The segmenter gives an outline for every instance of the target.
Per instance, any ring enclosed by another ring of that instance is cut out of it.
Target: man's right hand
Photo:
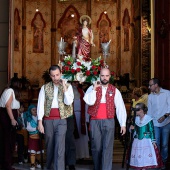
[[[95,81],[93,84],[93,90],[96,90],[99,86],[100,88],[101,84],[100,81]]]
[[[44,128],[42,124],[42,120],[38,120],[38,128],[39,132],[44,134]]]

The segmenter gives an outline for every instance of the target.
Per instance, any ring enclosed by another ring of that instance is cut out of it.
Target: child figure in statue
[[[77,36],[73,37],[75,40],[76,45],[77,49],[78,58],[80,58],[80,56],[81,56],[85,57],[82,59],[86,61],[90,60],[90,56],[89,55],[90,51],[90,47],[93,46],[95,46],[94,42],[93,44],[93,39],[94,39],[92,30],[88,28],[88,26],[91,22],[91,18],[89,16],[85,15],[84,15],[80,17],[80,23],[82,24],[82,28],[81,26],[77,34]]]

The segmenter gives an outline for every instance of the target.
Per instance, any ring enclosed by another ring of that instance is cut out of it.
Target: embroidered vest
[[[116,88],[113,85],[109,84],[108,85],[106,93],[106,107],[107,117],[110,118],[114,118],[115,112],[115,107],[114,102],[115,92]],[[96,101],[94,105],[88,107],[88,114],[89,114],[94,117],[96,117],[98,112],[99,107],[102,96],[102,87],[99,87],[95,90],[97,91],[96,96]]]
[[[73,109],[72,105],[68,105],[64,104],[64,98],[63,87],[64,86],[60,85],[58,87],[58,103],[60,114],[61,119],[67,118],[68,117],[72,115],[73,115]],[[52,103],[54,96],[54,86],[52,82],[50,82],[44,85],[45,95],[45,102],[44,106],[45,114],[46,117],[49,117],[52,104]],[[67,83],[67,85],[66,83],[67,89],[70,84]]]

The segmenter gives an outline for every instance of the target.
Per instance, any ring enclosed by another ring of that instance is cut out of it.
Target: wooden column
[[[22,76],[26,77],[26,0],[22,0]]]
[[[138,1],[133,1],[134,13],[133,20],[131,22],[132,30],[132,34],[134,41],[133,40],[132,53],[131,64],[132,76],[135,80],[136,84],[134,85],[139,87],[141,84],[141,0]]]
[[[151,15],[150,6],[150,0],[143,0],[142,3],[142,8],[141,25],[141,61],[140,59],[141,65],[140,71],[141,69],[141,83],[139,84],[146,85],[147,87],[150,77],[150,73],[151,63],[150,65],[151,57],[151,48],[150,50],[151,45],[151,41],[150,34],[148,30],[150,27],[150,13]]]
[[[161,80],[162,86],[163,87],[169,89],[170,89],[170,23],[170,1],[168,0],[159,1],[161,0],[155,0],[155,43],[155,63],[154,61],[155,66],[154,75]]]
[[[91,17],[91,0],[88,0],[87,3],[87,15]]]
[[[117,46],[116,59],[117,57],[116,66],[116,74],[119,76],[121,73],[121,2],[119,1],[117,1],[116,12],[117,16],[115,17],[117,18],[116,21],[116,38]]]
[[[59,58],[58,60],[58,56],[56,54],[56,45],[57,47],[56,40],[56,29],[57,31],[56,26],[56,0],[51,0],[51,65],[58,64]]]

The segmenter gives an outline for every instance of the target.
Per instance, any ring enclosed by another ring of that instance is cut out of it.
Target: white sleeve
[[[5,108],[6,106],[6,104],[11,96],[12,95],[14,95],[14,93],[13,89],[9,88],[10,89],[6,89],[2,94],[0,100],[0,107],[1,107]]]
[[[96,101],[96,92],[97,91],[93,90],[93,86],[90,86],[87,90],[85,94],[83,100],[86,101],[84,102],[90,106],[94,105]]]
[[[44,115],[44,106],[45,98],[44,85],[41,87],[41,89],[39,93],[38,101],[37,108],[37,112],[38,120],[42,120],[42,119]]]
[[[27,127],[26,128],[28,132],[32,132],[36,131],[36,128],[33,128],[30,123],[31,122],[27,122]]]
[[[121,94],[119,90],[116,88],[115,96],[114,101],[116,109],[116,112],[117,118],[121,127],[124,126],[126,126],[126,122],[127,116],[125,105]]]
[[[71,105],[73,103],[74,97],[73,89],[71,85],[70,84],[67,90],[64,94],[64,103],[67,105]]]

